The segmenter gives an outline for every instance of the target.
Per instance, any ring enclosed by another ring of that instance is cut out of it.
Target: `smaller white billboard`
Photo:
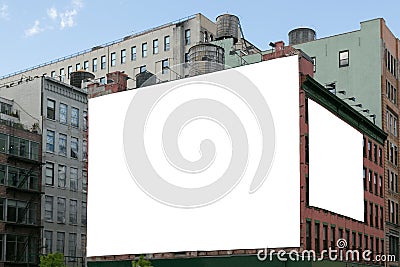
[[[363,170],[363,135],[358,131],[323,107],[309,98],[308,103],[309,129],[309,205],[331,211],[354,219],[360,221],[364,221],[364,203],[363,180],[362,172]]]

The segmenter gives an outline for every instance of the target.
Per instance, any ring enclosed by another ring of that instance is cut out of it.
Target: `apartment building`
[[[86,226],[87,172],[87,95],[84,91],[49,77],[42,77],[24,80],[21,83],[1,91],[1,96],[12,100],[25,111],[20,113],[20,122],[43,132],[42,139],[42,159],[43,165],[42,170],[43,192],[41,203],[41,216],[43,229],[41,235],[41,253],[61,252],[65,255],[68,266],[75,266],[83,261],[85,254]]]

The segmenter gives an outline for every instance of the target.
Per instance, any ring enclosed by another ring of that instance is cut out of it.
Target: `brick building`
[[[17,109],[15,103],[11,100],[0,98],[1,111],[0,128],[0,239],[0,266],[19,266],[23,265],[34,266],[38,266],[39,257],[41,245],[41,231],[40,202],[42,193],[41,172],[42,165],[41,162],[41,135],[36,132],[37,129],[28,129],[18,121],[22,111]]]

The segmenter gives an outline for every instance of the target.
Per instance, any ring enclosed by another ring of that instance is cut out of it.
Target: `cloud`
[[[40,27],[40,22],[39,20],[35,20],[34,25],[30,28],[26,30],[25,31],[25,35],[26,37],[30,37],[35,35],[43,31],[44,29]]]
[[[81,9],[84,5],[83,0],[73,0],[72,5],[73,3],[74,8],[79,9]]]
[[[2,4],[2,6],[0,8],[0,18],[3,19],[8,20],[10,19],[8,9],[8,5],[4,4]]]
[[[60,13],[61,20],[60,23],[61,29],[63,29],[66,27],[73,27],[75,24],[74,19],[77,14],[78,14],[77,10],[73,9],[75,10],[67,11],[63,12],[65,13]]]
[[[53,7],[47,10],[47,15],[53,20],[57,19],[58,15],[57,9]]]

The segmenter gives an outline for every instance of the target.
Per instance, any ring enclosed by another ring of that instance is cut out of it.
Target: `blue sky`
[[[287,41],[287,34],[291,29],[301,26],[307,26],[316,29],[318,38],[349,31],[358,30],[360,21],[383,17],[394,34],[400,38],[399,0],[383,1],[345,1],[341,0],[331,1],[312,0],[296,1],[251,1],[209,0],[165,1],[155,0],[149,1],[117,0],[111,1],[97,0],[0,0],[0,32],[1,38],[0,61],[0,76],[42,63],[111,41],[121,38],[127,35],[197,13],[202,13],[213,21],[220,14],[228,12],[236,15],[240,18],[245,38],[262,49],[266,49],[270,41],[282,40]]]

